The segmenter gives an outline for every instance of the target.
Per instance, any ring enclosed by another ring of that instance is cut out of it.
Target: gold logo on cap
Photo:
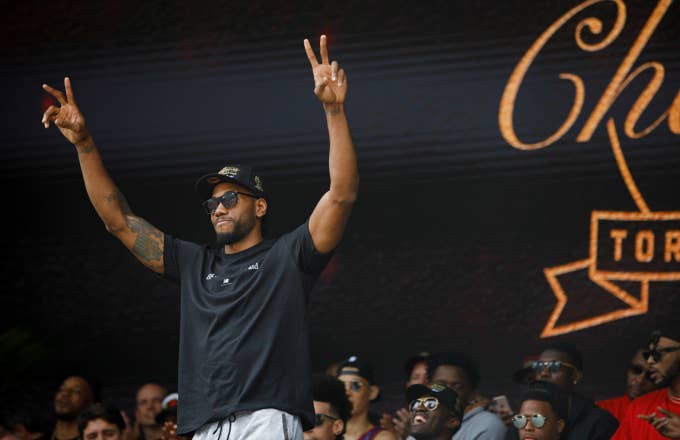
[[[218,174],[225,175],[225,176],[233,178],[234,177],[239,173],[240,169],[236,167],[229,167],[229,166],[221,169],[218,173]]]

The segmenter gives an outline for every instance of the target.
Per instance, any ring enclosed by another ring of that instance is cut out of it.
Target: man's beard
[[[664,376],[662,381],[657,385],[657,388],[662,388],[669,387],[676,378],[680,373],[680,361],[676,361],[674,365],[671,366]]]
[[[233,231],[230,232],[216,233],[216,244],[218,247],[222,247],[236,243],[249,234],[255,226],[255,215],[249,215],[244,217],[239,221],[234,223]]]

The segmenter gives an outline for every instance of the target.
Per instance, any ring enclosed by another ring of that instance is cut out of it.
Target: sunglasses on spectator
[[[235,191],[228,191],[220,196],[211,198],[204,201],[202,205],[208,215],[213,215],[217,208],[221,204],[227,209],[234,207],[238,202],[238,195],[248,196],[257,199],[258,197],[254,195],[246,193]]]
[[[423,408],[429,411],[433,411],[437,409],[439,405],[439,400],[434,397],[427,397],[425,398],[419,398],[414,400],[410,402],[409,407],[409,411],[415,411],[419,408]]]
[[[515,428],[520,429],[525,428],[530,418],[533,427],[538,428],[542,428],[545,424],[547,417],[540,414],[526,415],[517,414],[512,417],[512,421]]]
[[[363,384],[359,381],[344,381],[342,382],[346,385],[345,386],[349,385],[349,389],[353,392],[358,392],[363,386]]]
[[[578,369],[572,364],[562,361],[557,360],[555,361],[533,361],[529,363],[531,369],[536,372],[541,372],[547,368],[550,373],[556,373],[562,366],[576,370]]]
[[[326,414],[320,413],[316,413],[315,416],[315,427],[321,426],[324,422],[324,418],[326,418],[332,421],[340,419],[338,417],[334,417]]]
[[[675,347],[660,348],[662,349],[657,348],[646,350],[642,352],[643,359],[648,359],[651,357],[656,363],[662,358],[664,354],[670,353],[676,351],[680,349],[680,345]]]

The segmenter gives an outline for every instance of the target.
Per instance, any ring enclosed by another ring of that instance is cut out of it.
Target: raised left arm
[[[326,116],[330,141],[329,158],[330,189],[322,196],[311,215],[309,222],[310,233],[315,247],[320,253],[327,253],[333,250],[340,242],[357,196],[359,182],[356,155],[344,109],[344,104],[347,88],[347,78],[343,69],[339,69],[337,61],[329,62],[325,35],[320,37],[321,64],[317,60],[308,40],[304,39],[304,46],[313,71],[315,84],[314,93],[322,103]]]

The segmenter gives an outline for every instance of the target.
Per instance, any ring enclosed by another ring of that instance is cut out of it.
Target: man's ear
[[[573,382],[575,385],[580,382],[583,376],[583,374],[582,372],[578,370],[574,370],[573,377]]]
[[[258,198],[255,203],[256,211],[256,217],[260,219],[264,217],[267,212],[268,206],[266,200],[262,198]]]
[[[557,427],[558,433],[562,433],[565,427],[565,423],[564,419],[559,419],[557,422]]]
[[[332,426],[332,430],[333,434],[337,436],[342,434],[344,432],[344,428],[345,428],[343,420],[339,419],[338,419],[333,422]]]
[[[451,430],[457,430],[457,429],[460,425],[460,421],[457,417],[451,416],[448,420],[446,424],[446,427]]]
[[[370,388],[370,393],[369,398],[371,401],[377,398],[379,394],[380,390],[378,386],[374,385],[371,385]]]

